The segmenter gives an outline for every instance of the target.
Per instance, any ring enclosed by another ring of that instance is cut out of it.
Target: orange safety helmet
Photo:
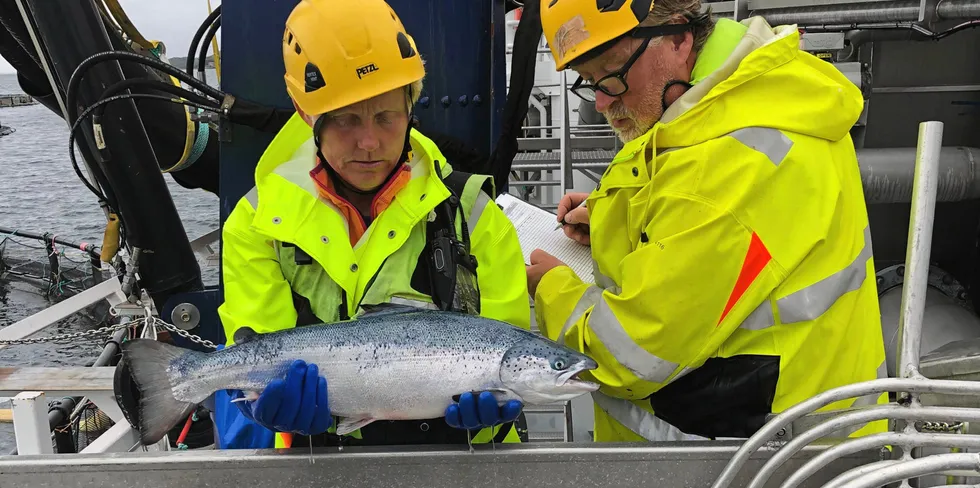
[[[286,21],[283,42],[286,90],[297,107],[314,118],[323,114],[416,82],[424,78],[424,68],[413,39],[409,36],[399,18],[384,0],[301,0]]]
[[[653,0],[540,0],[540,15],[544,34],[555,60],[557,70],[563,70],[574,61],[582,62],[600,53],[609,47],[623,35],[636,27],[646,18],[653,7]]]

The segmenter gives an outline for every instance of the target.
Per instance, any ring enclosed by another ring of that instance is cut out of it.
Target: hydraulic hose
[[[100,258],[100,251],[98,247],[85,242],[77,242],[59,238],[50,234],[41,234],[2,227],[0,227],[0,234],[7,236],[15,236],[45,242],[51,241],[58,244],[80,250],[86,253],[91,257]]]
[[[200,46],[200,51],[198,61],[198,70],[201,81],[206,82],[206,77],[205,70],[207,53],[209,45],[216,35],[217,31],[221,24],[221,17],[218,17],[210,27]]]
[[[203,96],[167,82],[155,80],[137,79],[126,79],[107,88],[100,96],[100,100],[108,98],[127,89],[134,88],[144,88],[156,90],[169,93],[174,95],[202,105],[211,106],[216,110],[219,104]],[[104,104],[96,110],[95,115],[101,117],[104,112]]]
[[[118,95],[101,100],[89,107],[78,117],[74,121],[70,130],[69,143],[69,154],[72,165],[79,177],[100,200],[104,200],[104,196],[87,181],[81,173],[76,159],[74,153],[74,147],[75,135],[83,120],[96,110],[108,103],[119,100],[130,99],[151,99],[191,106],[210,111],[216,111],[214,107],[202,105],[189,101],[178,101],[166,96],[153,94],[137,94],[128,94]],[[104,148],[97,148],[105,155],[107,150]]]
[[[188,52],[186,62],[186,74],[193,76],[193,62],[195,58],[195,53],[197,52],[198,44],[205,32],[215,21],[221,14],[221,4],[213,10],[199,27],[192,39]]]
[[[162,61],[135,53],[118,51],[111,51],[93,55],[83,61],[75,70],[72,75],[66,91],[66,105],[70,121],[74,122],[77,118],[77,105],[76,101],[80,83],[85,74],[91,66],[109,60],[125,60],[143,64],[157,69],[173,76],[205,94],[217,100],[224,100],[225,94],[175,67]]]

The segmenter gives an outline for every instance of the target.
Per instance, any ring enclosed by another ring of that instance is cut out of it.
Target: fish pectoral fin
[[[231,400],[232,403],[248,401],[256,401],[259,397],[261,392],[249,390],[243,391],[244,397]]]
[[[336,430],[336,435],[345,435],[355,431],[375,421],[377,419],[369,418],[343,418],[338,424]]]

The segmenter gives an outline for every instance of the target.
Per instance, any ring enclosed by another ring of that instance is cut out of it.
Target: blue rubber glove
[[[511,400],[501,407],[497,406],[497,401],[490,392],[481,392],[477,400],[472,393],[468,392],[461,395],[458,403],[450,405],[447,409],[445,415],[447,423],[453,428],[472,430],[486,428],[516,420],[522,411],[523,405],[521,401]]]
[[[313,435],[325,432],[332,424],[332,419],[328,405],[326,380],[319,375],[317,366],[297,359],[290,366],[284,379],[272,380],[255,401],[244,401],[236,402],[243,414],[264,427],[280,432],[289,432],[304,435]]]

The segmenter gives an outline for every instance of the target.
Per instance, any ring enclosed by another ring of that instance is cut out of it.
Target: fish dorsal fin
[[[237,329],[234,334],[233,337],[235,344],[240,344],[248,342],[255,339],[260,335],[253,330],[253,329],[247,326],[245,326]]]
[[[380,303],[382,304],[370,305],[361,304],[361,308],[365,311],[357,318],[375,317],[387,315],[392,315],[405,313],[418,312],[426,309],[424,309],[407,305],[387,303]]]

